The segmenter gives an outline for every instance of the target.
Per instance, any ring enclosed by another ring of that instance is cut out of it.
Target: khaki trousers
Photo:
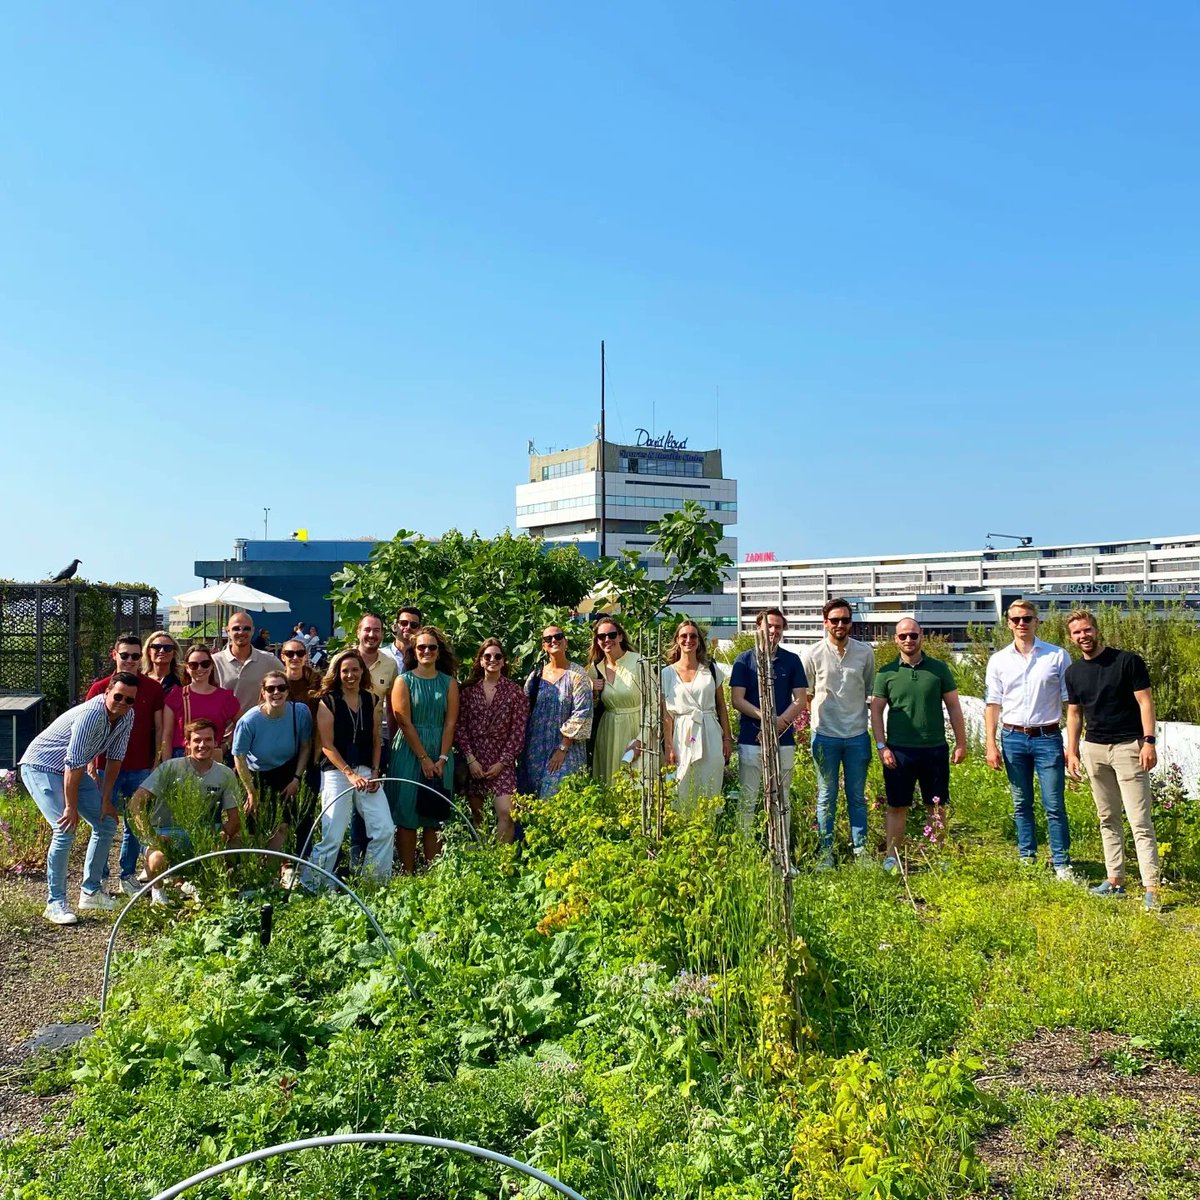
[[[739,788],[738,820],[744,833],[749,833],[753,828],[757,812],[763,809],[762,790],[762,759],[760,746],[738,744]],[[783,797],[789,796],[794,767],[796,749],[794,745],[779,745],[780,785]]]
[[[1122,806],[1132,831],[1143,886],[1151,891],[1157,888],[1159,872],[1157,841],[1151,818],[1151,792],[1149,774],[1141,769],[1137,740],[1120,744],[1106,745],[1084,741],[1081,745],[1081,755],[1090,781],[1098,814],[1107,873],[1111,879],[1124,879],[1125,855]]]

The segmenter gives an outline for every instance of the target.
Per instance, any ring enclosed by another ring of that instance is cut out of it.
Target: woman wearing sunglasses
[[[723,790],[724,768],[730,757],[733,745],[729,718],[718,667],[708,661],[706,642],[700,628],[692,621],[684,621],[676,630],[672,645],[666,656],[668,665],[662,669],[663,729],[666,763],[676,769],[676,806],[685,812],[691,810],[700,797],[721,797]]]
[[[453,796],[454,767],[452,750],[459,713],[459,688],[456,680],[457,662],[442,631],[427,624],[416,631],[404,653],[404,670],[392,685],[391,704],[399,728],[393,741],[388,774],[403,781],[386,785],[396,830],[396,846],[402,872],[410,874],[415,870],[417,829],[421,829],[424,858],[430,865],[441,851],[440,820],[423,815],[438,798],[423,789],[440,787],[446,797]]]
[[[193,721],[203,719],[211,721],[218,732],[214,761],[223,762],[235,723],[240,713],[240,705],[233,691],[217,686],[215,664],[210,651],[205,646],[195,646],[189,649],[183,662],[184,682],[166,696],[161,759],[183,757],[185,752],[185,727]]]
[[[280,851],[297,819],[298,805],[297,799],[310,758],[313,735],[312,718],[307,704],[288,701],[289,685],[283,670],[267,671],[260,688],[260,703],[244,712],[235,727],[232,746],[235,768],[246,790],[245,811],[259,828],[272,830],[266,847]]]
[[[620,771],[625,755],[632,750],[634,760],[641,751],[640,732],[642,692],[637,665],[642,657],[632,651],[625,631],[614,618],[604,617],[596,622],[589,659],[589,673],[593,689],[594,721],[598,723],[591,773],[599,780],[608,782]]]
[[[521,790],[544,799],[553,796],[565,776],[586,769],[586,746],[592,723],[593,693],[587,674],[581,665],[569,660],[565,632],[555,624],[544,628],[541,643],[547,658],[545,664],[535,668],[526,681],[525,692],[530,702],[530,715],[522,767]]]
[[[502,644],[495,638],[488,638],[481,645],[462,695],[457,741],[469,771],[468,797],[474,823],[481,824],[484,799],[492,797],[497,819],[497,837],[502,843],[515,840],[510,800],[516,789],[516,760],[523,746],[529,710],[528,700],[520,687],[505,675],[506,657]]]
[[[158,630],[151,634],[144,644],[142,664],[142,673],[159,683],[165,696],[182,685],[182,655],[176,639],[164,630]]]

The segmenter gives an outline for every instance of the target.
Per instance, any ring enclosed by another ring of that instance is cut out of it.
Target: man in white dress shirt
[[[1052,865],[1059,880],[1077,882],[1070,862],[1070,834],[1065,803],[1065,758],[1061,726],[1063,705],[1067,698],[1066,672],[1071,660],[1065,650],[1036,638],[1037,610],[1030,601],[1016,600],[1009,607],[1007,616],[1014,642],[990,657],[986,673],[986,755],[988,766],[997,771],[1003,763],[1013,795],[1018,851],[1022,862],[1036,864],[1037,847],[1033,805],[1035,771],[1040,787],[1042,804],[1046,814]]]

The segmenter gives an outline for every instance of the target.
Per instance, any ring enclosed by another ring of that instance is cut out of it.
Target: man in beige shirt
[[[251,643],[254,631],[254,622],[246,612],[236,612],[229,617],[226,631],[228,639],[226,647],[213,655],[218,685],[233,692],[239,703],[239,713],[243,713],[259,702],[261,685],[268,671],[282,669],[281,662],[274,654],[254,648]]]
[[[871,741],[868,729],[868,705],[874,684],[875,664],[873,647],[849,637],[852,627],[852,609],[847,600],[835,597],[822,608],[826,635],[820,642],[805,648],[801,656],[812,701],[812,752],[818,775],[817,819],[820,847],[817,870],[832,869],[834,830],[840,771],[844,784],[853,851],[857,861],[866,863],[867,813],[865,786],[871,755]]]

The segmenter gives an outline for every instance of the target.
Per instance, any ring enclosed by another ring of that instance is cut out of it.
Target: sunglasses
[[[134,705],[136,701],[136,696],[131,696],[127,694],[114,692],[111,695],[114,702],[130,706]]]
[[[1037,619],[1034,615],[1024,614],[1022,615],[1014,615],[1009,617],[1010,623],[1019,624],[1030,624]]]
[[[920,638],[920,633],[899,633],[895,636],[901,640],[916,640]]]
[[[420,623],[415,621],[401,620],[394,621],[394,628],[419,628]]]
[[[565,640],[566,635],[559,631],[558,633],[550,634],[543,636],[542,641],[543,644],[550,644]]]
[[[149,647],[150,652],[159,653],[173,652],[175,648],[172,644],[154,644]]]
[[[439,649],[438,643],[427,644],[419,644],[414,647],[416,653],[437,653]]]
[[[236,633],[241,632],[245,632],[247,633],[252,631],[252,626],[238,625],[240,626],[229,626],[230,632]]]
[[[289,691],[288,685],[284,684],[277,684],[275,685],[264,685],[263,691],[267,694],[274,694],[285,693]]]
[[[848,617],[827,617],[826,619],[829,624],[835,624],[839,625],[844,624],[849,626],[852,622],[852,618]]]
[[[481,657],[481,661],[491,662],[492,661],[504,661],[505,656],[501,653],[484,653]]]
[[[282,652],[283,657],[289,659],[306,657],[307,651],[303,650],[286,650]]]
[[[122,661],[136,661],[141,659],[141,653],[118,652],[118,658]]]
[[[609,631],[605,632],[599,632],[595,635],[597,641],[617,640],[620,636],[619,632],[615,631]]]
[[[213,666],[212,660],[207,659],[205,660],[189,660],[186,664],[189,670],[194,670],[207,669]]]
[[[681,642],[688,641],[698,641],[698,635],[693,632],[689,633],[681,633],[677,635],[677,640]]]

